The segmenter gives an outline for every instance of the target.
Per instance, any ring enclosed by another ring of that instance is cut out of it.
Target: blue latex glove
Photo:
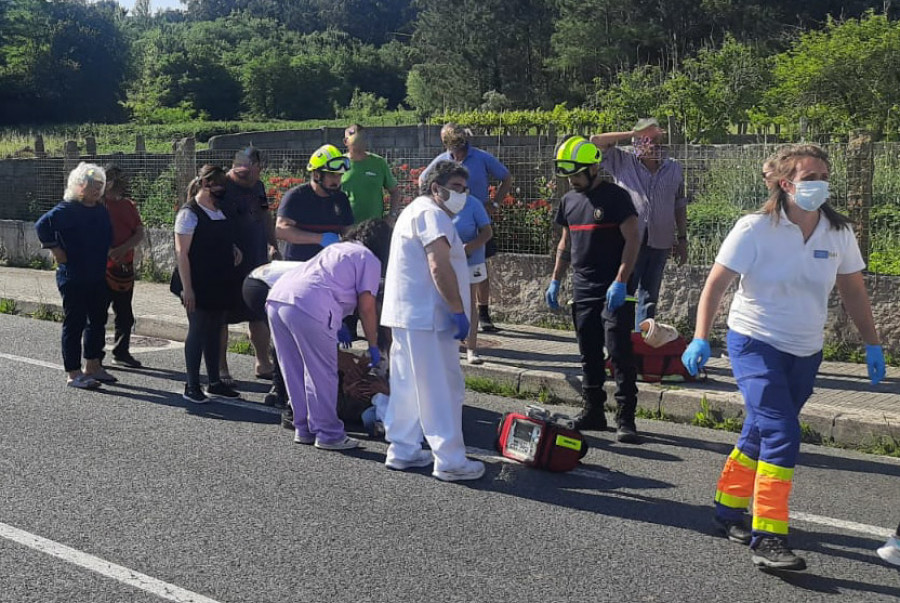
[[[866,362],[868,370],[868,375],[873,386],[876,385],[885,377],[885,362],[881,345],[866,345]]]
[[[341,348],[347,349],[350,348],[352,343],[353,339],[349,330],[346,325],[342,325],[338,331],[337,336]]]
[[[368,366],[372,368],[376,366],[380,363],[381,359],[380,351],[377,346],[369,346],[368,351],[370,358],[370,362]]]
[[[461,312],[452,314],[452,319],[456,328],[454,338],[461,341],[467,338],[469,333],[470,323],[465,313]]]
[[[681,358],[683,364],[691,376],[696,376],[705,365],[709,359],[711,353],[709,343],[704,339],[694,338],[687,347]]]
[[[552,280],[545,294],[545,298],[548,306],[552,309],[559,309],[558,296],[560,285],[560,280]]]
[[[606,291],[606,301],[607,307],[610,312],[614,312],[625,303],[626,293],[626,284],[615,280]]]
[[[327,232],[322,234],[321,245],[322,247],[326,247],[332,244],[339,242],[341,236],[335,233]]]

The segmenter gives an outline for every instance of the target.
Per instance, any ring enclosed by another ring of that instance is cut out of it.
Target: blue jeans
[[[644,241],[641,245],[632,276],[632,282],[635,286],[638,301],[635,316],[635,330],[639,330],[639,325],[645,318],[654,318],[656,314],[656,307],[665,266],[671,251],[670,249],[658,249],[650,247]]]
[[[86,360],[100,360],[104,357],[105,331],[108,304],[106,282],[84,283],[68,281],[58,285],[61,296],[64,313],[61,342],[64,367],[67,372],[81,369],[82,353]]]

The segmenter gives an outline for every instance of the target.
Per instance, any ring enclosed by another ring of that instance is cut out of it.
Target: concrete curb
[[[687,386],[661,386],[639,383],[638,407],[650,412],[661,414],[676,421],[689,423],[701,408],[701,401],[705,397],[712,413],[719,418],[744,416],[744,405],[738,392],[711,391]],[[481,365],[462,364],[464,376],[485,378],[510,386],[520,393],[534,393],[543,391],[570,406],[580,406],[580,374],[561,371],[534,370],[492,363],[488,361]],[[851,446],[873,441],[883,437],[900,439],[900,424],[895,428],[886,417],[876,421],[864,414],[827,412],[809,403],[801,414],[801,421],[820,434],[826,441]],[[175,320],[168,316],[136,315],[135,334],[183,342],[187,331],[187,319]],[[40,308],[61,313],[63,308],[57,303],[42,303],[15,300],[20,314],[30,313]],[[232,325],[228,328],[232,335],[246,337],[246,329],[241,325]],[[615,384],[607,381],[606,388],[611,402]]]

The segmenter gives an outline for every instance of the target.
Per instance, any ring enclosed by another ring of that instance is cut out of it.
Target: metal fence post
[[[849,214],[856,227],[856,233],[858,242],[864,261],[868,262],[870,234],[870,209],[872,204],[873,192],[874,165],[872,135],[864,130],[855,130],[850,133],[846,155],[848,188],[847,201]]]

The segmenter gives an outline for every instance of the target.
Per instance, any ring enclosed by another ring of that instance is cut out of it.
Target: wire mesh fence
[[[114,155],[0,160],[0,219],[34,220],[61,200],[67,173],[80,161],[115,162],[131,176],[131,192],[147,225],[167,227],[173,223],[177,206],[182,202],[188,181],[204,162],[229,167],[234,150],[207,150],[194,152],[192,147],[170,154],[118,154]],[[761,174],[762,162],[777,146],[769,144],[678,146],[669,148],[669,156],[683,166],[686,192],[692,201],[688,207],[689,261],[694,264],[711,264],[722,241],[738,217],[759,208],[768,196]],[[824,145],[831,156],[831,204],[857,221],[868,256],[870,272],[900,275],[900,145],[886,142],[872,145],[869,169],[854,158],[850,143]],[[528,145],[504,146],[488,147],[513,173],[512,192],[502,201],[494,220],[495,239],[500,252],[540,255],[551,255],[558,239],[558,228],[554,227],[556,205],[568,184],[552,175],[552,146]],[[308,181],[305,167],[312,149],[264,149],[262,178],[274,209],[287,189]],[[400,188],[403,206],[419,195],[418,177],[434,156],[434,152],[417,148],[372,149],[390,164]]]

